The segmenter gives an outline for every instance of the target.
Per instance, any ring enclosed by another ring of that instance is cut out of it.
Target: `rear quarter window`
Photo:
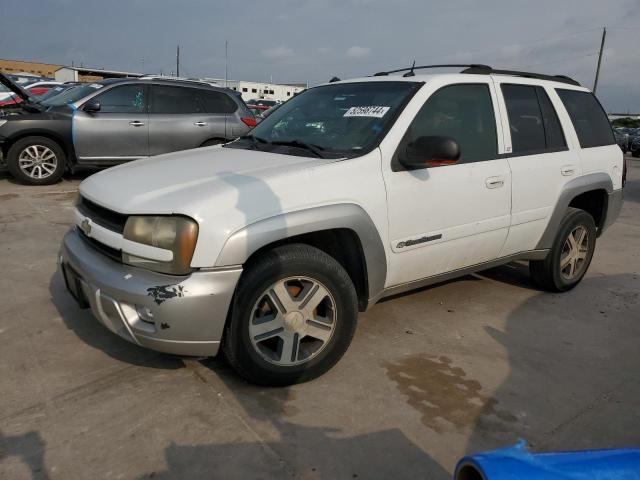
[[[577,134],[580,144],[582,148],[588,148],[615,144],[615,138],[610,123],[604,110],[594,95],[589,92],[561,89],[556,90],[570,117]]]

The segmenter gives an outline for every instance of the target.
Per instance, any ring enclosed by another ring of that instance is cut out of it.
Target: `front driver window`
[[[145,85],[131,84],[130,85],[116,86],[93,99],[100,102],[100,113],[146,113]]]
[[[409,144],[421,137],[428,136],[449,137],[458,143],[461,155],[458,163],[467,163],[494,159],[498,157],[496,126],[492,101],[488,86],[484,84],[461,84],[444,87],[430,96],[414,119],[407,133]]]

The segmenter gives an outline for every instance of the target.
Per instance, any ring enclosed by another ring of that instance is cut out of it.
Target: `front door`
[[[398,151],[422,136],[442,136],[454,139],[460,147],[461,156],[457,164],[412,170],[406,170],[393,159],[389,170],[385,172],[388,206],[390,247],[394,258],[390,265],[387,286],[394,286],[485,262],[497,258],[507,236],[510,218],[511,194],[511,178],[507,159],[499,158],[497,121],[494,107],[497,103],[491,80],[442,86],[433,85],[426,101],[416,114],[399,146]]]
[[[149,131],[147,107],[147,86],[143,84],[125,84],[114,86],[105,92],[93,97],[76,111],[73,118],[73,141],[77,157],[80,162],[91,163],[131,160],[149,156]],[[96,101],[100,103],[100,110],[96,112],[87,112],[83,108]]]

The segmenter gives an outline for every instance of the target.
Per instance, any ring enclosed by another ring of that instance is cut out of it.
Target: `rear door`
[[[76,154],[80,162],[91,163],[132,160],[149,155],[147,100],[148,94],[146,84],[125,84],[115,86],[98,95],[91,98],[74,113],[73,122],[73,135]],[[100,110],[96,112],[87,112],[82,109],[87,103],[96,101],[100,103]]]
[[[207,115],[208,129],[211,139],[221,140],[234,138],[235,129],[233,128],[237,122],[233,122],[234,114],[239,108],[238,104],[234,101],[226,94],[222,92],[211,90],[202,89],[198,91],[198,96],[203,106],[203,110]],[[242,124],[243,128],[246,125]]]
[[[580,164],[576,149],[564,131],[558,116],[559,99],[553,90],[534,83],[516,82],[496,79],[497,88],[503,109],[505,148],[512,175],[512,205],[511,224],[507,241],[501,253],[504,256],[535,249],[549,221],[559,195],[565,184],[580,175]]]
[[[199,97],[200,89],[184,86],[162,85],[151,85],[150,118],[149,141],[151,155],[155,155],[198,147],[211,138],[213,123],[209,115],[204,111],[204,107]],[[222,129],[224,133],[224,124]]]

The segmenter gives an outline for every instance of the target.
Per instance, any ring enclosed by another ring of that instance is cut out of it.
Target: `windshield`
[[[105,85],[98,83],[78,85],[50,98],[41,100],[40,103],[49,107],[66,105],[78,101],[102,88]]]
[[[246,136],[228,146],[232,148],[249,148],[273,151],[273,146],[287,145],[296,149],[312,147],[316,156],[329,157],[360,156],[376,147],[410,97],[420,87],[420,83],[401,81],[381,81],[375,82],[348,83],[322,86],[309,89],[281,105]]]

